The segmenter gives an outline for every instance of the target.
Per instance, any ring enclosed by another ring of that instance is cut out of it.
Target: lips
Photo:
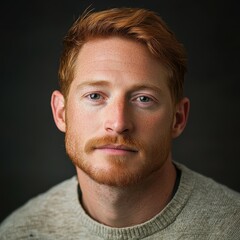
[[[137,152],[138,150],[136,148],[127,146],[125,145],[116,145],[108,144],[110,145],[105,145],[96,147],[95,149],[109,150],[113,150],[114,152],[114,150],[133,152]]]
[[[87,141],[84,150],[87,154],[90,154],[94,152],[92,151],[98,151],[109,154],[120,154],[120,155],[137,153],[141,151],[144,151],[144,144],[137,140],[129,137],[127,136],[104,136],[106,137],[93,138]]]

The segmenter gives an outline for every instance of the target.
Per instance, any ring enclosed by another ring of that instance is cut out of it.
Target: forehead
[[[152,55],[146,46],[141,43],[128,39],[117,37],[110,37],[108,38],[99,38],[86,42],[81,49],[76,60],[74,74],[74,82],[92,79],[97,80],[106,80],[110,79],[115,81],[126,80],[127,77],[129,81],[151,81],[157,84],[166,80],[168,75],[166,70],[161,64],[159,60]]]

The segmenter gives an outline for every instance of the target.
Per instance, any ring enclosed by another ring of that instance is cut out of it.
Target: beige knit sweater
[[[180,183],[177,192],[170,202],[160,213],[150,220],[142,224],[126,228],[113,228],[105,226],[93,220],[85,213],[78,200],[77,187],[77,178],[74,177],[54,187],[47,192],[31,200],[7,218],[0,226],[0,240],[34,239],[51,240],[72,240],[81,239],[85,240],[116,239],[137,239],[170,240],[181,239],[186,240],[193,239],[210,240],[214,239],[219,240],[223,239],[232,240],[240,239],[240,195],[224,186],[217,183],[212,180],[190,170],[182,165],[178,164],[178,168],[182,171]]]

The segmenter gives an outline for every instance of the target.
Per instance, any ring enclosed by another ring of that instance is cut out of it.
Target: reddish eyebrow
[[[77,89],[79,89],[83,88],[87,86],[109,86],[110,84],[109,82],[102,80],[100,81],[87,81],[82,83],[77,86]]]
[[[150,84],[142,84],[138,85],[134,85],[132,88],[136,91],[142,90],[146,90],[149,89],[154,91],[158,93],[161,93],[162,91],[162,89],[154,85]]]
[[[92,87],[96,86],[97,87],[105,87],[113,85],[111,84],[113,83],[103,80],[96,81],[90,80],[82,83],[77,86],[77,89],[81,89],[88,86]],[[162,89],[154,85],[150,84],[136,84],[132,86],[131,87],[131,91],[149,90],[156,91],[154,92],[161,93],[162,91]]]

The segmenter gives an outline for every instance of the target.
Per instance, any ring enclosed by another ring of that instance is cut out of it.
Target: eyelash
[[[84,99],[85,97],[89,102],[90,100],[91,104],[95,105],[99,105],[103,103],[105,103],[103,102],[107,99],[106,98],[103,93],[95,92],[90,92],[92,93],[88,93],[84,95]]]
[[[97,93],[92,93],[86,96],[92,100],[99,100],[100,98],[101,96],[102,98],[101,94]],[[93,95],[97,95],[99,97],[97,99],[93,99],[91,96]]]
[[[147,96],[143,95],[141,96],[139,96],[135,99],[139,99],[140,103],[141,102],[147,103],[145,102],[152,102],[153,100],[153,99]],[[141,98],[145,98],[145,100],[142,99],[141,101]],[[147,98],[148,101],[146,101]],[[142,100],[143,100],[144,101],[142,101]]]

